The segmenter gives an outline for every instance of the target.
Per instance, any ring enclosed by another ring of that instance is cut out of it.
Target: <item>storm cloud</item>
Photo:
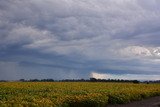
[[[27,79],[36,78],[51,78],[55,79],[78,78],[89,78],[93,72],[108,75],[113,75],[113,79],[117,75],[122,75],[126,76],[125,79],[131,77],[131,75],[138,75],[143,76],[141,79],[147,78],[150,76],[156,76],[156,79],[160,79],[160,65],[159,67],[160,61],[160,20],[160,1],[156,0],[100,0],[46,0],[1,0],[0,3],[0,75],[0,79],[11,79],[13,80],[23,78]],[[136,78],[140,80],[139,76]]]

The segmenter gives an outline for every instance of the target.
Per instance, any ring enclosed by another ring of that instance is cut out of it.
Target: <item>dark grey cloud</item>
[[[92,72],[98,72],[118,74],[152,74],[159,75],[159,63],[160,53],[159,49],[160,45],[159,43],[160,13],[159,0],[118,0],[101,0],[103,1],[95,0],[86,0],[88,1],[80,0],[27,0],[1,0],[0,3],[0,62],[1,69],[0,74],[9,76],[1,76],[2,79],[12,77],[9,70],[2,66],[4,65],[14,67],[17,69],[13,69],[15,75],[13,79],[23,77],[29,78],[31,76],[31,78],[45,78],[50,77],[71,78],[72,76],[76,78],[86,78]],[[71,72],[69,77],[66,72]],[[40,71],[44,75],[38,75]],[[33,71],[33,76],[30,75]]]

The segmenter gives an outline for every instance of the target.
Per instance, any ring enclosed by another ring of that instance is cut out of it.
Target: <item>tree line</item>
[[[31,79],[29,80],[21,79],[18,81],[25,82],[129,82],[138,83],[141,81],[135,80],[130,80],[116,79],[101,79],[92,78],[88,79],[65,79],[61,80],[47,79]]]
[[[150,81],[144,81],[134,80],[130,80],[116,79],[101,79],[92,78],[88,79],[65,79],[61,80],[47,79],[28,79],[30,80],[20,79],[17,81],[22,82],[114,82],[129,83],[148,83],[146,84],[153,83],[160,83],[160,80]],[[0,80],[0,82],[7,82],[7,80]]]

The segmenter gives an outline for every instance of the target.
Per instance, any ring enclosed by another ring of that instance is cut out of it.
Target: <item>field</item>
[[[143,84],[123,83],[119,83],[87,82],[0,82],[0,107],[104,107],[108,104],[118,104],[127,103],[132,101],[139,100],[149,97],[155,96],[159,96],[160,94],[160,84]]]

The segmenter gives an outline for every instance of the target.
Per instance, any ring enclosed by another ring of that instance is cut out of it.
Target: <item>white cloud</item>
[[[151,75],[137,74],[122,74],[120,75],[116,74],[112,74],[100,73],[92,72],[91,75],[91,77],[98,79],[116,79],[131,80],[160,80],[160,75]]]
[[[135,46],[129,46],[125,48],[120,50],[121,55],[126,56],[132,57],[136,57],[151,58],[158,58],[159,60],[160,56],[160,47],[149,47]]]
[[[109,77],[108,75],[101,74],[99,73],[93,72],[89,75],[92,77],[98,79],[105,79]]]

